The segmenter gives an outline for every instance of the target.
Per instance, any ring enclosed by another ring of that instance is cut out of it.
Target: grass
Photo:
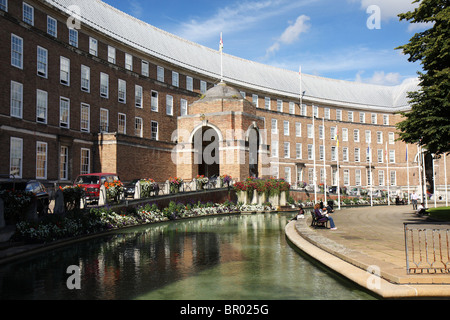
[[[434,218],[439,220],[450,221],[450,207],[440,207],[436,208],[430,208],[427,210],[430,214],[430,218]]]

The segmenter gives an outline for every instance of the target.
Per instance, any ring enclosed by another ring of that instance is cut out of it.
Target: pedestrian
[[[337,230],[337,229],[333,220],[333,218],[328,215],[323,213],[322,209],[320,209],[320,204],[318,203],[316,203],[314,207],[314,213],[316,216],[318,221],[324,220],[322,219],[327,219],[330,223],[330,230]]]
[[[414,191],[412,195],[411,194],[411,198],[413,209],[413,210],[417,210],[418,196],[416,192]]]

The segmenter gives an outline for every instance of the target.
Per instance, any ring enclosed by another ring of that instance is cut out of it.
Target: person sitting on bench
[[[425,210],[429,210],[428,209],[424,207],[424,203],[422,203],[417,207],[417,211],[416,209],[418,215],[428,214],[429,213]]]
[[[337,230],[334,223],[333,218],[332,218],[327,214],[322,211],[322,209],[320,209],[320,205],[318,202],[314,207],[314,212],[316,216],[318,221],[325,218],[326,219],[330,222],[330,230]]]

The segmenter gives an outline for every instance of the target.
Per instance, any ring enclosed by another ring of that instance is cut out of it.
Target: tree
[[[450,0],[415,0],[414,3],[421,2],[415,10],[400,14],[400,20],[406,20],[412,23],[429,23],[431,27],[424,31],[414,35],[408,43],[395,49],[402,49],[404,54],[409,54],[408,61],[413,62],[420,61],[424,72],[418,72],[420,83],[420,89],[415,92],[408,92],[411,106],[411,111],[401,113],[406,119],[397,124],[401,141],[414,144],[419,143],[429,151],[437,155],[450,152],[450,5]]]

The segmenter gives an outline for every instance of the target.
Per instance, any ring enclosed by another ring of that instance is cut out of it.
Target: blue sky
[[[290,70],[298,71],[301,64],[303,73],[312,74],[330,78],[388,85],[397,85],[410,78],[416,77],[421,64],[408,62],[407,57],[394,48],[407,43],[414,33],[424,30],[424,25],[412,25],[405,21],[400,22],[396,15],[413,9],[418,4],[411,4],[412,0],[228,0],[224,1],[208,0],[167,0],[163,1],[147,0],[102,0],[107,3],[147,23],[183,38],[217,50],[219,49],[220,32],[223,32],[224,52],[242,58]],[[371,5],[379,11],[366,11]],[[368,27],[368,20],[370,25],[380,27],[375,29]]]

